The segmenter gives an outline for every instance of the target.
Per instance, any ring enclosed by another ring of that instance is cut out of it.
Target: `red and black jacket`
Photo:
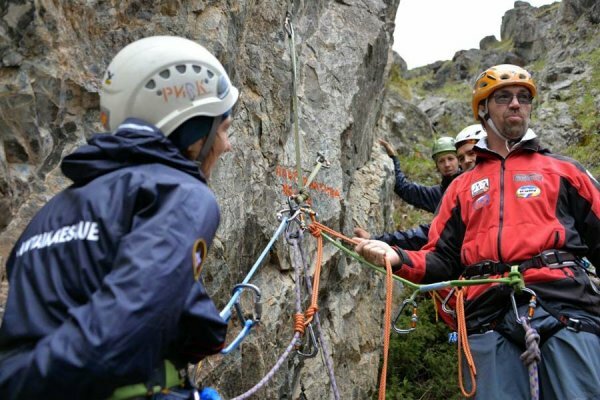
[[[577,256],[586,257],[595,265],[600,265],[600,185],[580,164],[571,159],[553,154],[541,148],[537,138],[521,142],[505,159],[490,150],[477,147],[477,166],[472,170],[464,173],[453,182],[447,190],[431,226],[428,244],[420,251],[398,251],[405,262],[395,273],[414,282],[428,283],[459,278],[468,267],[486,261],[513,265],[531,259],[545,250],[554,249],[566,251]],[[566,267],[556,268],[543,267],[527,269],[524,273],[525,283],[545,301],[561,305],[566,310],[582,310],[600,317],[600,297],[591,288],[585,272],[579,267]],[[470,287],[466,293],[466,307],[468,326],[472,327],[494,318],[507,308],[509,290],[506,285],[494,284]]]

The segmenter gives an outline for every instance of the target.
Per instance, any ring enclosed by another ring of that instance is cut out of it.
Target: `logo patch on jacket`
[[[517,174],[513,176],[513,180],[516,182],[524,182],[539,181],[539,182],[543,181],[543,176],[540,174],[534,173],[530,173],[532,174]]]
[[[489,180],[490,179],[486,178],[476,182],[471,185],[471,193],[472,197],[475,197],[480,194],[483,193],[487,192],[489,189]]]
[[[200,277],[202,270],[203,263],[206,257],[207,247],[206,243],[204,239],[197,239],[193,246],[192,257],[192,262],[194,279],[197,281]]]
[[[527,186],[522,186],[517,190],[516,195],[519,198],[524,198],[537,197],[541,194],[541,190],[538,186],[532,185],[525,185]]]
[[[474,201],[473,206],[473,210],[478,210],[490,204],[490,196],[489,194],[485,194]]]

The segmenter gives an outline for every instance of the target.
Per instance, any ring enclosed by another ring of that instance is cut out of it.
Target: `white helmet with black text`
[[[199,44],[186,38],[171,36],[154,36],[135,41],[121,50],[110,63],[103,78],[100,94],[101,118],[103,125],[109,130],[113,131],[127,118],[138,118],[156,126],[167,136],[188,119],[198,116],[207,116],[216,117],[227,113],[237,101],[239,92],[231,83],[228,75],[220,62],[207,50]]]

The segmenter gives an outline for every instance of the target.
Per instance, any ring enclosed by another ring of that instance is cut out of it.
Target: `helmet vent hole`
[[[487,78],[492,80],[496,80],[496,77],[495,77],[491,75],[487,75]]]
[[[481,82],[480,84],[480,88],[483,88],[487,86],[488,84],[485,82]]]
[[[500,77],[501,80],[505,80],[510,79],[510,75],[508,74],[502,74]]]
[[[182,74],[184,74],[186,71],[186,65],[178,65],[175,67],[178,72]]]
[[[159,73],[160,77],[165,78],[163,79],[168,79],[170,76],[170,71],[167,69],[164,70]]]
[[[146,83],[145,88],[152,90],[152,89],[156,88],[156,84],[154,80],[152,79]]]
[[[522,79],[526,79],[527,77],[523,74],[519,74],[519,78]]]
[[[196,65],[192,65],[192,68],[195,73],[198,74],[200,73],[202,69],[201,67]]]
[[[218,81],[217,88],[217,94],[220,99],[222,99],[229,93],[230,87],[229,83],[225,77],[226,76],[221,76]]]
[[[214,74],[212,71],[207,69],[207,74],[209,79],[213,78]]]

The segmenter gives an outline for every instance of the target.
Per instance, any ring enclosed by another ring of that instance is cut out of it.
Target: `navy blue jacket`
[[[396,246],[405,250],[419,250],[427,243],[430,224],[421,224],[414,228],[403,231],[396,231],[392,233],[385,233],[373,236],[372,239],[379,240],[387,243],[392,246]]]
[[[394,192],[401,198],[408,203],[420,209],[433,213],[435,212],[444,192],[455,176],[443,178],[441,184],[430,186],[426,186],[414,183],[408,180],[400,168],[399,159],[395,156],[391,156],[394,165],[395,181]]]
[[[419,185],[409,181],[401,170],[399,161],[397,156],[390,156],[394,164],[395,180],[394,191],[406,202],[418,208],[434,213],[438,206],[446,189],[451,181],[459,175],[448,177],[443,177],[441,184],[430,186]],[[422,224],[418,226],[405,231],[396,231],[392,233],[386,233],[372,236],[372,239],[383,241],[391,245],[407,250],[419,250],[427,243],[430,224]]]
[[[225,338],[226,326],[199,279],[195,278],[192,252],[197,239],[210,246],[220,219],[219,209],[213,194],[195,164],[185,158],[159,130],[138,120],[129,119],[113,135],[101,134],[93,136],[86,145],[64,159],[61,165],[63,173],[74,182],[71,186],[51,199],[34,217],[17,242],[8,259],[7,266],[10,288],[0,335],[0,399],[105,399],[119,386],[146,381],[153,370],[167,358],[179,365],[198,360],[221,349]]]

